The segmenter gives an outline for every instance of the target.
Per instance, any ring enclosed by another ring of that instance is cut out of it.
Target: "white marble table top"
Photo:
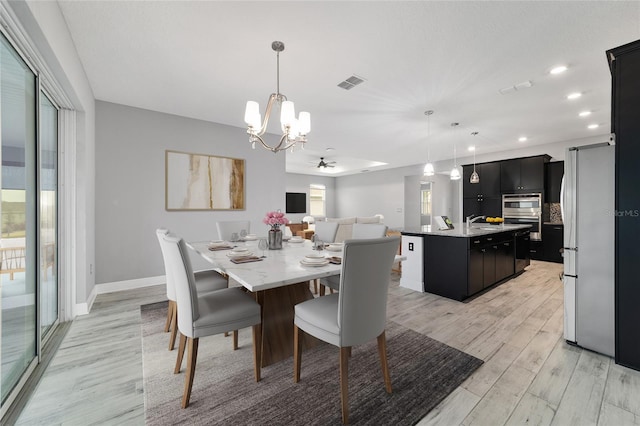
[[[340,253],[325,251],[320,252],[314,251],[310,239],[300,243],[283,242],[282,250],[265,250],[266,257],[262,261],[239,264],[232,263],[228,255],[232,250],[224,250],[212,251],[208,250],[209,242],[191,242],[186,244],[206,260],[214,265],[214,269],[229,276],[249,290],[255,292],[306,281],[341,274],[341,265],[332,263],[322,266],[304,266],[300,262],[306,255],[322,253],[327,257],[340,256]],[[238,247],[246,247],[257,256],[262,256],[262,251],[257,248],[258,241],[235,242],[233,244]]]

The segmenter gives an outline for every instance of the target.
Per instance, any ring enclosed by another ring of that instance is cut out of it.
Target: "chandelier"
[[[260,142],[264,148],[275,153],[292,148],[299,143],[303,148],[306,141],[306,136],[310,131],[310,112],[300,112],[298,120],[295,116],[294,104],[292,101],[288,101],[286,96],[280,93],[279,86],[279,55],[285,48],[284,43],[280,41],[274,41],[271,46],[276,53],[277,59],[277,80],[276,93],[272,93],[269,98],[263,121],[259,109],[259,103],[252,101],[248,101],[246,105],[245,116],[245,122],[248,126],[249,141],[254,149],[256,142]],[[274,104],[278,104],[280,111],[280,118],[281,128],[283,133],[278,144],[272,147],[266,143],[262,137],[266,131],[268,123]]]

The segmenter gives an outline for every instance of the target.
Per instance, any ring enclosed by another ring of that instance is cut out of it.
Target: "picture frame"
[[[165,150],[165,210],[170,211],[234,210],[245,210],[245,160],[235,158],[203,154],[190,153],[170,150]]]

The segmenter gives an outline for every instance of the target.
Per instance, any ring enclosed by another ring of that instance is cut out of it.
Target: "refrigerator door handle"
[[[560,197],[560,206],[561,218],[563,222],[563,224],[566,220],[564,209],[564,201],[565,181],[565,177],[564,174],[561,180]]]

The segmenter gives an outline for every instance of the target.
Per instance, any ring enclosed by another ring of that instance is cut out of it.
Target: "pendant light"
[[[473,152],[474,160],[473,158],[474,163],[474,167],[473,172],[470,177],[470,183],[473,184],[477,184],[481,181],[480,180],[479,176],[476,170],[476,145],[474,145],[473,148]],[[472,132],[473,137],[474,136],[478,136],[478,132]]]
[[[460,172],[457,167],[456,148],[455,139],[454,141],[454,166],[451,171],[450,174],[450,179],[453,180],[459,180],[461,177]],[[460,124],[455,122],[450,125],[455,129]]]
[[[432,110],[428,110],[424,113],[427,117],[427,162],[424,167],[424,173],[423,171],[424,176],[433,176],[435,173],[434,167],[430,160],[430,142],[429,138],[430,132],[430,116],[435,112]]]

